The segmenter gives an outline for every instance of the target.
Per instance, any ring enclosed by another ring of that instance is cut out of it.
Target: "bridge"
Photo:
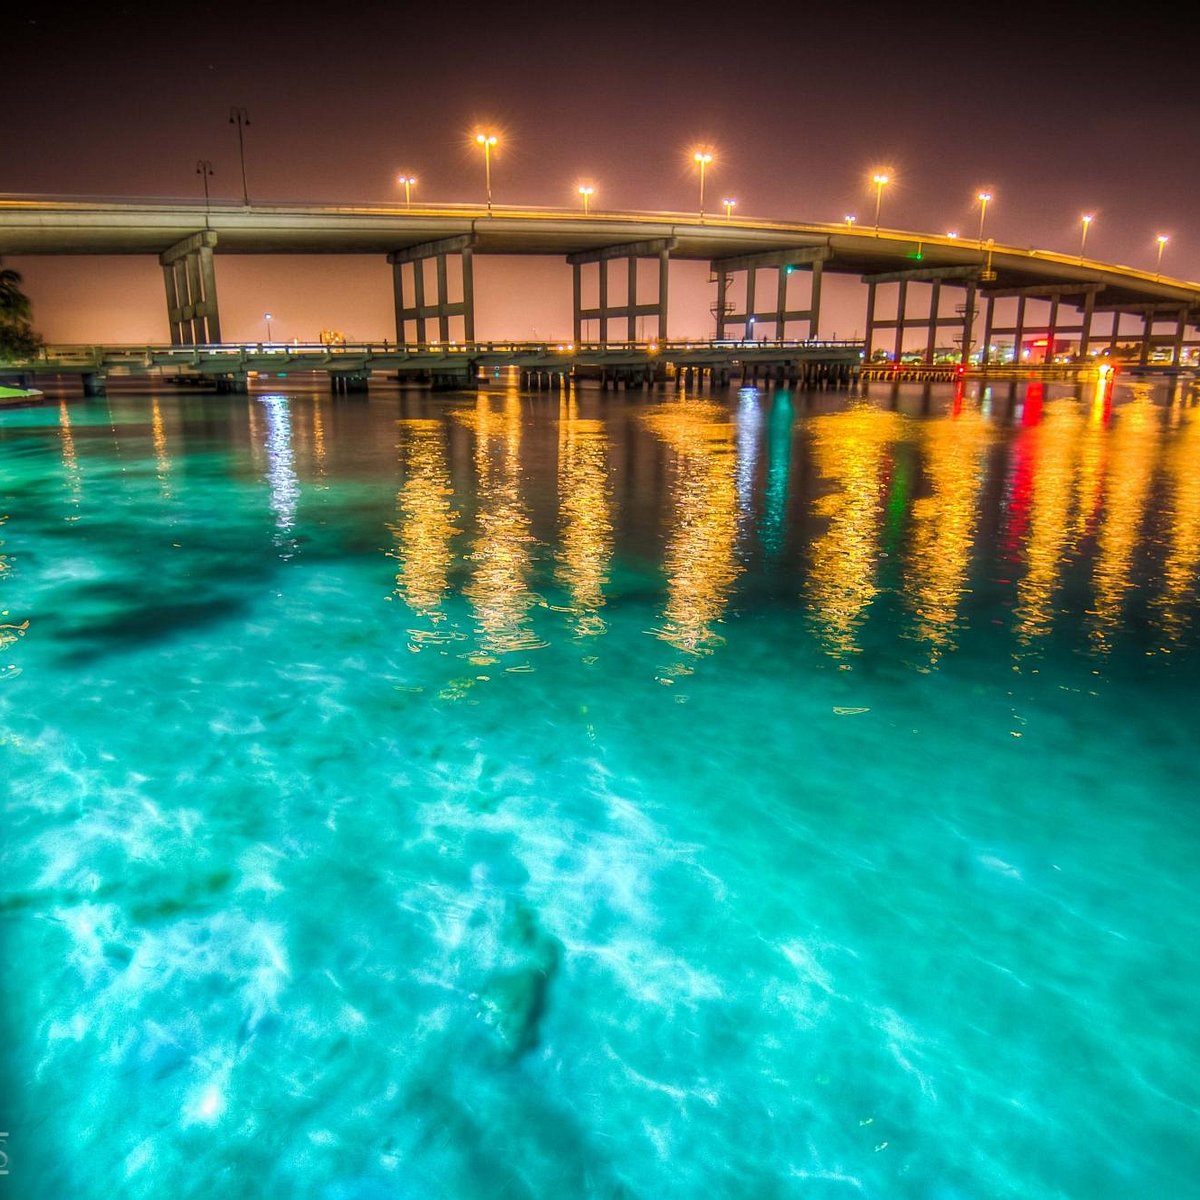
[[[984,365],[1006,344],[1019,362],[1027,345],[1044,346],[1047,360],[1062,346],[1080,360],[1133,339],[1141,366],[1158,359],[1177,365],[1200,347],[1200,285],[1068,254],[927,233],[827,224],[701,217],[693,213],[608,213],[454,205],[432,206],[196,203],[175,201],[24,197],[0,195],[0,255],[156,255],[162,267],[170,342],[175,347],[222,347],[216,264],[221,255],[340,254],[380,257],[392,271],[397,346],[417,355],[453,344],[460,356],[476,350],[473,260],[476,255],[541,255],[561,257],[573,272],[573,346],[583,346],[584,322],[597,323],[596,352],[637,344],[637,331],[651,321],[651,345],[669,345],[669,261],[707,261],[714,290],[715,345],[769,340],[776,349],[805,343],[821,353],[821,285],[825,272],[853,275],[865,286],[864,358],[883,350],[895,363],[907,356],[932,365],[950,340],[964,366],[973,356]],[[648,295],[642,293],[638,262],[657,262],[657,278]],[[625,275],[622,284],[610,289],[613,267]],[[597,301],[584,305],[584,282]],[[842,347],[827,362],[841,363]]]
[[[364,392],[375,373],[399,381],[431,384],[434,389],[461,388],[515,371],[520,386],[530,389],[566,388],[568,380],[595,379],[602,388],[691,384],[705,377],[720,385],[736,377],[744,383],[775,382],[814,387],[842,387],[858,379],[862,360],[862,342],[812,341],[798,342],[691,342],[586,344],[527,342],[486,342],[432,346],[376,344],[305,345],[274,343],[174,346],[46,346],[38,356],[5,373],[26,387],[45,375],[78,377],[86,395],[104,392],[110,379],[153,379],[211,385],[219,391],[247,392],[251,378],[268,379],[300,374],[326,373],[335,392]]]

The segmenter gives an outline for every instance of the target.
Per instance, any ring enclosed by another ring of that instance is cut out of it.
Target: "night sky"
[[[872,171],[886,166],[895,181],[883,193],[882,224],[895,228],[975,236],[980,188],[991,190],[986,232],[1001,244],[1077,252],[1083,212],[1095,214],[1087,243],[1088,257],[1154,270],[1158,234],[1168,234],[1163,274],[1200,280],[1199,90],[1193,82],[1192,28],[1172,27],[1183,7],[1114,20],[1098,8],[851,6],[789,4],[423,5],[328,4],[321,12],[287,5],[123,5],[93,7],[33,5],[9,18],[5,29],[5,119],[0,125],[0,193],[102,197],[201,197],[197,160],[211,160],[213,197],[241,197],[234,105],[247,109],[246,164],[251,201],[402,202],[401,170],[418,176],[413,202],[483,201],[483,160],[470,135],[486,125],[502,138],[492,162],[496,204],[578,207],[580,182],[594,184],[593,210],[694,209],[698,198],[692,148],[707,143],[716,156],[706,181],[706,209],[735,196],[739,216],[812,221],[873,220]],[[225,336],[259,338],[263,306],[280,311],[276,336],[310,340],[332,321],[360,338],[393,335],[389,271],[382,262],[217,259]],[[156,263],[9,258],[25,276],[39,327],[51,340],[162,340],[167,330]],[[555,336],[570,326],[570,271],[556,259],[511,271],[485,259],[479,269],[480,335]],[[705,333],[707,270],[673,274],[673,320],[681,334]]]

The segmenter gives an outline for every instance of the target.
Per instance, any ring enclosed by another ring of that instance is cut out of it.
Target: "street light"
[[[1168,235],[1158,235],[1157,239],[1158,247],[1155,278],[1158,282],[1161,272],[1161,264],[1164,248],[1169,239]]]
[[[884,173],[876,173],[873,177],[873,182],[876,188],[875,225],[875,234],[878,236],[880,224],[880,212],[882,192],[884,187],[890,182],[890,178],[888,174]]]
[[[271,329],[272,313],[266,312],[264,315],[264,321],[266,322],[267,342],[271,343]]]
[[[594,193],[594,187],[590,185],[583,185],[578,188],[579,193],[583,198],[583,207],[584,215],[587,216],[589,212],[589,204],[590,198]]]
[[[981,205],[981,209],[978,240],[981,247],[983,246],[983,238],[984,222],[988,203],[993,199],[991,192],[982,191],[977,194],[977,198]]]
[[[1084,253],[1087,237],[1091,223],[1094,218],[1092,214],[1086,214],[1081,217],[1082,229],[1079,259],[1081,265],[1084,260]]]
[[[405,197],[406,207],[411,207],[411,187],[417,183],[417,177],[402,174],[397,177],[397,182],[403,185],[405,189]]]
[[[699,165],[699,217],[702,222],[704,214],[704,185],[705,167],[713,161],[713,156],[710,152],[702,151],[696,151],[693,156],[694,160]]]
[[[244,107],[231,107],[229,120],[229,124],[236,124],[238,128],[239,154],[243,187],[243,204],[249,207],[249,201],[245,166],[243,128],[248,127],[250,123],[247,111]]]
[[[483,147],[485,160],[485,172],[487,203],[487,210],[490,214],[492,207],[492,195],[490,177],[490,156],[492,147],[496,145],[499,139],[493,134],[478,132],[475,139],[477,143]]]
[[[727,222],[731,220],[732,210],[736,205],[736,199],[730,198],[725,198],[722,202],[725,209]]]
[[[844,217],[847,227],[852,228],[856,220],[856,215],[848,214]]]
[[[211,161],[207,160],[197,160],[196,173],[201,175],[203,179],[203,184],[205,208],[205,220],[206,228],[209,228],[209,187],[208,182],[213,173]]]

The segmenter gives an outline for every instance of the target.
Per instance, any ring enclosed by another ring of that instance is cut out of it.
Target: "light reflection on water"
[[[0,413],[0,774],[9,789],[0,904],[9,958],[0,1124],[30,1200],[211,1195],[493,1197],[571,1195],[808,1195],[815,1186],[878,1200],[979,1196],[1184,1196],[1200,1172],[1185,1055],[1200,1011],[1200,928],[1192,895],[1200,853],[1193,724],[1200,541],[1200,409],[1194,389],[1120,384],[821,392],[436,394],[381,388],[367,401],[305,395],[113,398]]]

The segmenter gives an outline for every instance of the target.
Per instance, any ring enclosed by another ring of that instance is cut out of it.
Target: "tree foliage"
[[[31,325],[32,305],[22,289],[22,276],[15,270],[0,266],[0,361],[19,361],[35,356],[42,346],[42,340]]]

